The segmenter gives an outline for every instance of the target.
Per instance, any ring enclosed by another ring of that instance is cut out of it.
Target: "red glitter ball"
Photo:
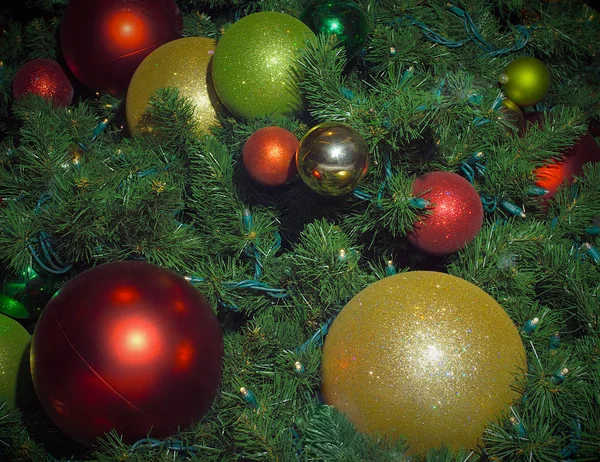
[[[150,432],[153,437],[166,437],[203,416],[210,406],[220,383],[222,371],[223,341],[220,325],[210,306],[200,292],[181,276],[150,264],[136,261],[124,261],[101,265],[80,274],[66,284],[44,309],[33,334],[31,352],[31,370],[36,393],[49,416],[66,433],[74,439],[88,446],[113,428],[129,443],[145,437]]]
[[[153,50],[165,43],[179,38],[183,22],[181,13],[174,0],[70,0],[63,16],[60,32],[61,48],[66,61],[73,74],[85,85],[95,91],[120,96],[127,90],[130,80],[138,66]]]
[[[483,223],[483,208],[479,195],[473,186],[464,178],[454,173],[448,172],[433,172],[418,177],[413,183],[412,194],[427,200],[431,204],[428,208],[432,213],[414,224],[413,231],[407,234],[408,240],[418,249],[425,253],[438,256],[452,254],[462,249],[475,238]]]
[[[272,126],[262,128],[253,133],[246,142],[243,149],[243,164],[249,176],[258,183],[267,186],[281,186],[294,177],[297,172],[295,157],[299,142],[294,134],[280,127]]]
[[[51,99],[55,104],[65,107],[71,104],[74,94],[74,90],[68,78],[63,70],[58,63],[50,59],[38,59],[29,62],[22,66],[16,73],[13,80],[13,97],[17,100],[19,100],[28,94],[35,94],[47,99]]]

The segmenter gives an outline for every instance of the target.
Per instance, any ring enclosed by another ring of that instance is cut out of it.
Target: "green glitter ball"
[[[32,390],[29,362],[29,350],[31,337],[27,331],[16,321],[6,316],[0,314],[0,401],[4,400],[10,404],[13,405],[19,401],[21,397],[25,398],[32,393]]]
[[[350,61],[360,53],[367,37],[367,22],[365,16],[356,3],[348,1],[327,1],[320,0],[307,6],[300,19],[306,24],[317,34],[321,33],[330,36],[335,36],[339,41],[340,45],[345,48],[347,61]]]
[[[264,116],[296,116],[304,109],[304,103],[296,82],[295,69],[299,52],[310,41],[316,41],[316,37],[309,27],[297,19],[287,14],[275,12],[261,12],[248,15],[232,25],[225,31],[215,50],[212,63],[213,84],[219,98],[226,108],[236,117],[248,119]]]

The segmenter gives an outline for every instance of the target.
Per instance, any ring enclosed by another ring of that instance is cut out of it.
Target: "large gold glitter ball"
[[[329,196],[341,196],[354,190],[367,173],[369,162],[369,152],[368,147],[362,136],[350,126],[339,123],[323,123],[310,129],[301,140],[296,153],[296,160],[298,171],[305,184],[318,193]]]
[[[204,134],[209,132],[210,127],[218,124],[217,113],[222,109],[212,83],[211,70],[212,59],[217,43],[211,39],[203,37],[189,37],[168,42],[155,50],[143,60],[136,70],[131,80],[127,93],[126,102],[126,114],[127,122],[130,132],[135,135],[144,132],[152,132],[155,128],[145,116],[151,95],[160,88],[178,88],[180,96],[185,97],[194,105],[194,119],[199,133]]]
[[[297,61],[300,51],[310,41],[316,41],[316,36],[309,27],[295,17],[280,12],[260,12],[251,14],[241,19],[229,27],[222,36],[215,51],[212,73],[217,94],[227,109],[236,117],[248,119],[264,116],[296,116],[303,110],[304,103],[297,85]]]
[[[503,85],[502,89],[507,98],[522,107],[537,104],[546,96],[550,88],[551,78],[550,73],[546,65],[539,59],[532,57],[523,56],[516,59],[509,63],[499,77],[499,80]]]
[[[447,443],[452,449],[475,449],[487,423],[494,420],[518,395],[511,386],[526,366],[525,352],[517,329],[502,307],[487,293],[463,279],[442,272],[414,271],[387,277],[365,288],[346,305],[335,319],[325,341],[322,368],[322,391],[325,402],[343,412],[361,432],[397,439],[405,436],[409,445],[408,453],[417,455]]]

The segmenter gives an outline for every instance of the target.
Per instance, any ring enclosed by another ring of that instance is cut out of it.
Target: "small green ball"
[[[32,389],[29,362],[29,350],[31,339],[30,334],[24,329],[20,323],[6,316],[0,314],[0,400],[4,400],[12,405],[16,404],[20,396],[24,397],[32,393]]]
[[[223,35],[215,50],[212,63],[212,74],[214,87],[220,100],[234,116],[245,119],[249,119],[264,116],[296,116],[304,109],[304,102],[298,88],[295,75],[297,59],[300,51],[310,41],[316,41],[316,37],[309,27],[297,19],[287,14],[276,12],[261,12],[248,15],[230,26]]]
[[[519,57],[508,64],[499,78],[500,81],[503,85],[503,91],[506,97],[522,107],[537,104],[546,96],[549,90],[551,78],[550,73],[547,67],[543,62],[536,58],[530,57]]]

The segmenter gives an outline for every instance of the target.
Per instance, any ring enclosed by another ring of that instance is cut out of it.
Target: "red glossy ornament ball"
[[[50,59],[37,59],[24,64],[15,74],[12,87],[13,91],[13,97],[18,100],[29,94],[34,94],[47,99],[51,99],[55,104],[65,107],[71,104],[74,94],[74,90],[66,74],[58,63]]]
[[[60,39],[63,55],[71,71],[81,82],[94,91],[118,96],[124,93],[137,67],[147,55],[164,43],[179,38],[182,25],[182,15],[174,0],[70,0],[64,14],[60,30]]]
[[[551,162],[536,169],[533,173],[537,179],[535,184],[549,191],[541,198],[545,201],[552,198],[562,184],[572,184],[575,178],[583,173],[583,166],[587,163],[594,163],[600,161],[600,148],[592,135],[588,132],[581,137],[574,145],[564,151],[560,160]],[[526,128],[533,124],[540,124],[545,114],[538,112],[527,117],[527,123]]]
[[[433,213],[424,216],[415,224],[413,229],[407,236],[408,240],[418,249],[425,253],[438,256],[451,254],[460,250],[473,240],[478,233],[483,223],[483,208],[479,195],[473,186],[464,178],[454,173],[448,172],[432,172],[419,177],[413,182],[412,194],[427,200],[431,205],[427,208]]]
[[[295,157],[299,142],[294,134],[280,127],[272,126],[259,129],[250,136],[244,145],[242,157],[245,169],[250,177],[257,182],[266,186],[281,186],[294,177],[297,172]]]
[[[222,371],[223,340],[219,322],[201,293],[183,278],[172,272],[143,262],[124,261],[101,265],[80,274],[68,282],[46,306],[34,330],[31,351],[31,370],[36,393],[49,416],[65,433],[83,444],[90,445],[99,437],[114,428],[129,443],[145,437],[149,432],[156,437],[165,437],[202,416],[210,406],[220,383]]]

